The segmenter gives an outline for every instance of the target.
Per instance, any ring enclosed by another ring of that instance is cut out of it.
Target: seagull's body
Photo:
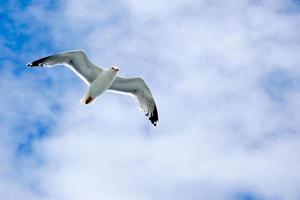
[[[89,90],[83,98],[81,102],[86,105],[91,103],[100,95],[107,90],[128,94],[135,96],[139,102],[140,107],[142,111],[144,111],[146,116],[148,116],[150,121],[156,126],[158,121],[158,117],[157,108],[153,97],[150,90],[142,78],[124,78],[117,76],[118,68],[114,66],[110,68],[106,69],[102,69],[91,62],[84,51],[80,50],[74,51],[68,51],[64,52],[41,58],[32,62],[26,65],[29,67],[51,67],[57,65],[64,65],[68,67],[73,71],[89,86]]]
[[[85,95],[81,101],[84,104],[88,104],[92,102],[100,95],[110,87],[115,80],[118,69],[114,67],[107,69],[105,71],[105,69],[100,73],[99,74],[91,84],[90,84],[88,93]]]

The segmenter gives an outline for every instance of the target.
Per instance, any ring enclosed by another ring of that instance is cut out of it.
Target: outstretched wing
[[[139,105],[141,109],[149,119],[154,126],[156,126],[158,122],[158,114],[156,105],[153,97],[150,90],[143,79],[139,78],[126,78],[116,77],[115,81],[113,83],[110,87],[109,90],[116,91],[122,93],[130,94],[136,97],[139,103]]]
[[[67,66],[73,71],[88,85],[90,85],[102,71],[102,69],[93,64],[89,59],[84,51],[80,50],[75,50],[77,51],[68,51],[41,58],[32,62],[26,65],[29,67],[49,67],[57,65],[62,65],[60,64]]]

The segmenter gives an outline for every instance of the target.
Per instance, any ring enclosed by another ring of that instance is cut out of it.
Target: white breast
[[[94,98],[95,98],[100,95],[107,89],[111,86],[114,81],[116,77],[116,73],[113,70],[109,69],[107,70],[103,70],[91,84],[89,90],[90,95]]]

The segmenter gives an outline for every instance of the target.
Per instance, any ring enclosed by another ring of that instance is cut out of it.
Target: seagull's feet
[[[90,96],[88,96],[85,101],[85,103],[86,105],[93,101],[94,98]]]

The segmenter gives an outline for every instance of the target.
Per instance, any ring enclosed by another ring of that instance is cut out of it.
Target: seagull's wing
[[[41,58],[32,62],[26,65],[29,67],[34,67],[38,66],[45,67],[49,67],[57,65],[63,65],[67,66],[79,76],[86,84],[90,85],[102,71],[102,69],[93,64],[89,59],[84,51],[78,50],[76,51],[68,51]]]
[[[158,114],[156,105],[153,97],[150,90],[143,79],[139,78],[126,78],[116,77],[115,81],[113,83],[110,87],[109,90],[132,95],[136,97],[139,102],[140,109],[145,112],[146,117],[147,116],[154,126],[156,126],[158,121]]]

